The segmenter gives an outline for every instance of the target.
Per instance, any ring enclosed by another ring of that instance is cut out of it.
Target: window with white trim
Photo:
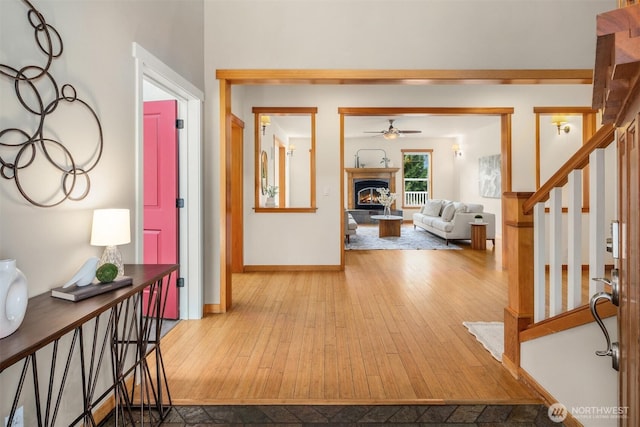
[[[431,148],[426,150],[402,150],[403,162],[403,207],[419,207],[425,204],[426,201],[431,198],[431,184],[432,168],[431,164],[432,152]]]

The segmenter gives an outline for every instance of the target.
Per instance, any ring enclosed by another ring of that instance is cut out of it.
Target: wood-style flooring
[[[536,395],[507,372],[462,325],[462,321],[501,321],[507,301],[507,272],[501,269],[499,248],[493,249],[489,242],[487,251],[471,250],[463,244],[464,250],[347,251],[345,272],[272,272],[235,274],[233,280],[233,309],[225,314],[210,315],[201,320],[183,320],[164,338],[162,347],[173,403],[178,405],[269,404],[375,404],[540,403]]]

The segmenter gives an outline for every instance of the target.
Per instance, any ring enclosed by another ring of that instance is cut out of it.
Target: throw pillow
[[[422,209],[422,213],[425,215],[435,217],[439,216],[442,205],[440,201],[438,200],[432,200],[426,202]]]
[[[461,202],[454,202],[455,212],[455,213],[466,212],[467,210],[467,205]]]
[[[485,207],[481,204],[467,204],[467,212],[470,213],[483,213],[483,208]]]
[[[442,211],[442,215],[441,216],[443,221],[448,222],[452,220],[454,215],[456,211],[455,205],[452,203],[448,203],[450,204],[445,205]]]

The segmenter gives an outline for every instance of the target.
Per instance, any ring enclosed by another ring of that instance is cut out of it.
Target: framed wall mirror
[[[255,212],[315,212],[316,208],[315,161],[316,127],[315,123],[317,107],[254,107],[252,111],[254,115],[255,133]]]

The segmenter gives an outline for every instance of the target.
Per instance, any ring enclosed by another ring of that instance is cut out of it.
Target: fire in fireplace
[[[355,209],[382,209],[383,207],[378,201],[379,193],[375,190],[378,188],[389,188],[389,180],[357,179],[354,182]]]

